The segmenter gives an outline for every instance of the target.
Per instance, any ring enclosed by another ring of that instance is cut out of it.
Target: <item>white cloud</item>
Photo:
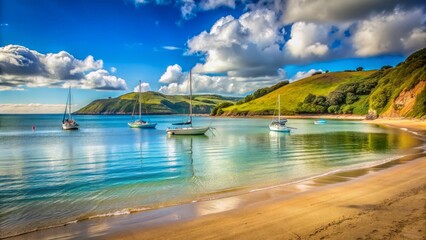
[[[219,94],[242,95],[256,90],[261,87],[270,86],[280,81],[284,80],[285,75],[284,71],[280,69],[277,76],[247,77],[225,76],[212,76],[196,73],[192,73],[192,88],[194,93],[214,93]],[[167,81],[158,81],[167,84],[160,87],[159,92],[167,94],[189,94],[189,72],[182,72],[182,68],[178,65],[174,65],[167,68],[166,72],[163,76],[167,75]]]
[[[291,81],[295,81],[306,78],[312,76],[313,73],[318,72],[323,72],[321,73],[325,72],[321,69],[310,69],[310,70],[306,72],[304,71],[300,71],[295,74],[290,80]]]
[[[110,75],[107,71],[103,69],[103,60],[96,60],[90,55],[83,60],[76,59],[74,56],[64,51],[57,53],[52,53],[42,54],[19,45],[10,45],[0,48],[0,89],[13,89],[25,87],[62,87],[70,85],[76,87],[97,89],[110,90],[122,90],[126,89],[126,84],[123,79]]]
[[[87,89],[112,90],[126,90],[126,84],[125,80],[109,74],[106,70],[100,69],[99,70],[88,73],[85,77],[86,78],[81,81],[81,87]]]
[[[418,49],[425,46],[426,40],[426,29],[424,28],[415,28],[409,33],[408,37],[402,38],[401,39],[405,49],[410,52]]]
[[[181,4],[182,4],[180,8],[181,10],[181,14],[184,19],[189,19],[195,16],[195,12],[197,8],[196,4],[195,4],[194,0],[180,0]]]
[[[166,5],[171,5],[175,6],[179,8],[183,19],[187,20],[195,17],[198,11],[207,11],[216,9],[222,7],[235,8],[236,4],[235,0],[204,0],[200,1],[190,0],[178,0],[174,1],[168,0],[134,0],[135,5],[137,6],[149,4]],[[156,25],[158,25],[157,22],[157,20]]]
[[[243,95],[256,90],[263,87],[270,86],[278,82],[284,80],[278,77],[259,77],[247,78],[239,77],[217,76],[211,76],[199,74],[192,74],[192,87],[193,93],[203,93],[220,94],[239,95]],[[180,83],[174,82],[164,86],[160,87],[159,92],[167,94],[189,94],[189,76],[186,72],[184,81]]]
[[[63,112],[65,108],[65,104],[46,104],[33,103],[29,104],[0,104],[0,114],[21,114],[40,113],[61,113]],[[72,105],[73,109],[77,109],[79,107],[76,105]]]
[[[307,1],[293,0],[289,0],[284,4],[278,5],[278,10],[283,10],[283,19],[285,23],[289,23],[301,21],[305,22],[326,23],[336,23],[344,21],[354,21],[361,20],[380,13],[391,13],[395,8],[404,9],[410,9],[417,6],[424,6],[423,1],[413,0],[406,0],[402,1],[396,0],[344,0],[346,1],[338,0],[311,0]]]
[[[115,67],[111,67],[110,69],[111,73],[113,73],[117,72],[117,69]]]
[[[201,0],[200,6],[202,10],[212,10],[220,7],[224,7],[235,8],[236,4],[235,5],[235,0],[203,0],[202,2]]]
[[[161,77],[159,81],[161,83],[177,83],[182,81],[184,77],[184,75],[182,72],[182,67],[177,64],[169,66],[168,66],[166,71]]]
[[[408,52],[404,50],[415,50],[424,47],[426,41],[424,23],[426,20],[425,16],[421,9],[409,12],[396,9],[390,14],[382,14],[374,16],[367,20],[361,21],[357,28],[353,38],[353,42],[355,49],[355,54],[359,56],[367,56],[390,53],[401,53]]]
[[[150,84],[145,82],[142,82],[139,86],[139,84],[134,88],[133,92],[137,92],[141,91],[142,92],[146,92],[151,90],[150,88]]]
[[[297,22],[293,24],[291,31],[291,38],[286,44],[286,48],[293,57],[298,58],[305,58],[320,57],[326,55],[329,51],[329,47],[326,45],[329,44],[328,34],[330,30],[329,27],[312,23]]]
[[[173,46],[163,46],[163,49],[170,50],[171,51],[180,50],[181,48]]]
[[[274,12],[266,9],[261,9],[243,14],[239,19],[235,19],[231,16],[221,17],[211,28],[209,32],[205,31],[194,37],[188,41],[189,54],[193,54],[200,53],[206,55],[206,60],[204,64],[200,64],[194,69],[199,72],[214,73],[225,73],[237,77],[251,76],[252,77],[277,75],[277,69],[282,65],[284,58],[280,46],[284,40],[276,21],[276,16]]]

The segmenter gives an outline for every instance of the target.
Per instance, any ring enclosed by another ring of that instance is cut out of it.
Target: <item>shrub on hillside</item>
[[[223,114],[224,111],[221,109],[234,105],[233,103],[229,102],[223,102],[217,105],[213,108],[211,114],[209,115],[216,116],[214,115],[219,115]]]
[[[340,106],[338,105],[333,105],[329,107],[328,106],[327,112],[328,110],[328,113],[336,114],[340,113]]]

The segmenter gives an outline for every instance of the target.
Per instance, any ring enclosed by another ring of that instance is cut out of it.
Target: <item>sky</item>
[[[294,81],[309,76],[316,71],[340,71],[362,67],[366,70],[379,68],[385,65],[395,66],[416,50],[426,47],[426,5],[425,1],[364,0],[184,0],[0,0],[0,113],[58,113],[63,111],[68,93],[68,87],[72,87],[73,109],[77,110],[96,99],[114,97],[133,91],[157,91],[167,94],[188,94],[188,82],[190,69],[192,73],[194,93],[211,93],[229,96],[244,96],[262,87],[270,86],[284,80]]]

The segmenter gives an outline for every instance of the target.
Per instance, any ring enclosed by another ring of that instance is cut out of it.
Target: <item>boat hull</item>
[[[62,129],[65,130],[78,130],[78,125],[72,125],[66,124],[62,124]]]
[[[184,128],[176,128],[170,129],[170,128],[166,130],[169,135],[202,135],[206,133],[210,128],[211,127],[188,127]]]
[[[129,122],[128,124],[130,128],[142,128],[147,129],[151,128],[152,129],[156,127],[157,123],[151,123],[147,122],[143,123],[137,122]]]
[[[288,127],[284,126],[270,125],[269,127],[271,131],[280,132],[290,132],[290,129]]]

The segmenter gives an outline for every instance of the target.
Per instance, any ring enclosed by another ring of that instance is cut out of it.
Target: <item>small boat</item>
[[[78,130],[79,125],[77,123],[72,117],[71,102],[71,87],[69,87],[69,91],[68,95],[65,109],[62,122],[62,129],[65,130]],[[67,117],[68,114],[68,119]]]
[[[171,124],[174,125],[187,126],[185,127],[179,127],[167,128],[167,131],[166,129],[168,135],[202,135],[206,133],[207,131],[211,129],[211,127],[209,126],[199,127],[195,127],[193,126],[192,117],[192,81],[191,70],[190,72],[189,84],[190,92],[190,97],[189,116],[189,120],[184,122],[179,123],[175,123]]]
[[[320,119],[319,120],[315,120],[314,123],[315,124],[325,124],[328,122],[326,120]]]
[[[139,104],[139,119],[135,120],[134,120],[136,104],[135,103],[134,108],[132,114],[132,121],[128,122],[128,125],[132,128],[151,128],[151,129],[156,127],[157,123],[147,122],[142,120],[141,107],[141,81],[139,81],[139,96],[138,100]]]
[[[269,125],[270,130],[272,131],[281,132],[290,132],[291,127],[286,126],[287,120],[288,119],[281,119],[280,114],[281,116],[280,109],[280,95],[278,95],[278,114],[277,118],[274,117]]]

